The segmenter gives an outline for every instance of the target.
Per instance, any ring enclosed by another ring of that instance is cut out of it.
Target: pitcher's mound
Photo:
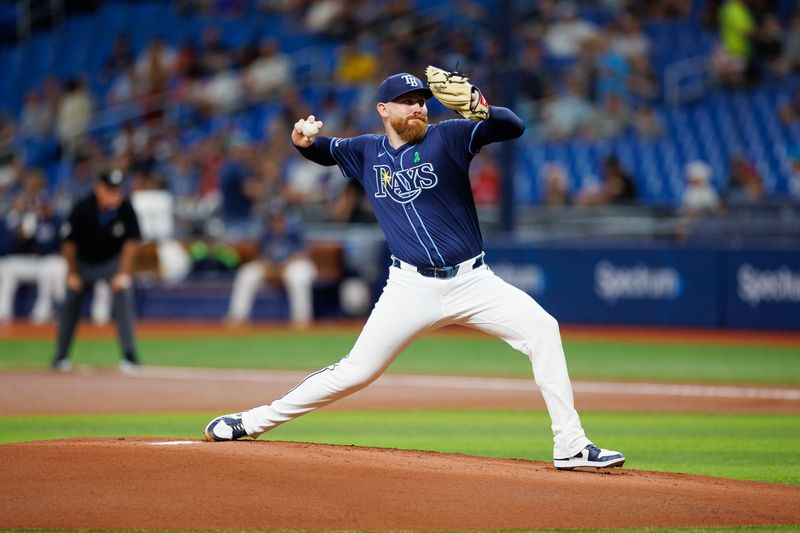
[[[0,527],[25,528],[203,530],[214,529],[457,530],[515,528],[583,528],[645,526],[698,526],[800,523],[800,488],[796,487],[693,476],[617,469],[605,472],[559,472],[546,463],[424,452],[267,441],[216,442],[127,439],[83,439],[7,444],[0,447]]]

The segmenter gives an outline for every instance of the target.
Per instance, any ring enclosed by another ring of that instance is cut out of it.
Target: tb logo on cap
[[[402,76],[402,78],[408,86],[416,87],[420,85],[417,78],[415,76],[408,74]]]

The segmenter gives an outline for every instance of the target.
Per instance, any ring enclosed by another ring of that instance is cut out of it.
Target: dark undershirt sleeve
[[[318,164],[326,166],[332,166],[338,164],[331,152],[331,144],[333,140],[332,138],[323,136],[317,136],[311,146],[305,148],[294,145],[297,150],[307,159]]]
[[[491,143],[509,140],[520,137],[525,132],[525,124],[517,115],[507,108],[496,106],[490,106],[490,117],[477,126],[470,148],[475,153],[482,147]]]

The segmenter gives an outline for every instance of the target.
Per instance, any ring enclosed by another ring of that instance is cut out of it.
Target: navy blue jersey
[[[297,224],[287,221],[284,228],[277,230],[267,227],[261,239],[260,246],[260,255],[264,259],[274,263],[281,263],[287,260],[293,255],[306,249],[302,228]]]
[[[317,136],[311,148],[298,148],[302,154],[316,162],[329,165],[338,164],[345,175],[359,181],[364,188],[393,255],[406,262],[419,266],[444,266],[457,264],[481,253],[483,244],[468,174],[469,164],[481,147],[489,143],[519,137],[525,129],[522,121],[507,108],[492,107],[489,120],[478,122],[462,119],[445,121],[428,127],[426,134],[420,141],[392,148],[386,135],[363,135],[351,138],[333,138]]]

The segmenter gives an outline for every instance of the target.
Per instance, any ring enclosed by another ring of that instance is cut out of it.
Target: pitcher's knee
[[[560,337],[560,329],[558,321],[552,315],[545,313],[537,318],[535,327],[539,335],[547,337]]]
[[[342,390],[354,392],[367,386],[380,376],[382,371],[358,365],[349,365],[345,362],[336,369],[340,377],[339,381]]]
[[[548,328],[553,330],[557,332],[560,330],[559,322],[556,318],[549,314],[547,314],[546,321],[548,324]]]

